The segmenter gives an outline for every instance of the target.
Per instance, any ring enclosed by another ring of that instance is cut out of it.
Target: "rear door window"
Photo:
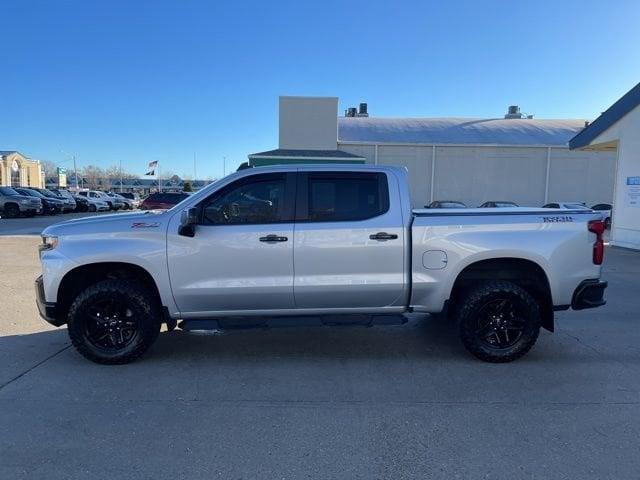
[[[388,184],[386,174],[378,172],[315,172],[307,174],[303,173],[299,174],[299,187],[297,220],[309,222],[330,222],[366,220],[386,213],[389,209]]]

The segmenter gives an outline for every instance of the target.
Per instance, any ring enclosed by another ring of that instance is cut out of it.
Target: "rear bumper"
[[[41,317],[49,323],[55,326],[60,326],[64,324],[64,320],[60,320],[57,316],[56,302],[46,302],[44,292],[43,279],[41,275],[35,280],[36,300],[37,306]]]
[[[608,282],[595,279],[582,281],[574,292],[571,305],[574,310],[579,310],[599,307],[606,304],[606,300],[604,298],[604,292],[608,285]]]

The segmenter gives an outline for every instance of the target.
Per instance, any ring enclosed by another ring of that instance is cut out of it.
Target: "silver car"
[[[31,216],[41,213],[43,208],[41,200],[37,198],[21,194],[12,188],[8,187],[0,187],[0,211],[4,217],[13,218],[20,216],[20,215]]]

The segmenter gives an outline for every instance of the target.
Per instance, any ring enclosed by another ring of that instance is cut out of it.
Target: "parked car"
[[[150,195],[141,202],[140,209],[144,210],[167,209],[171,208],[190,196],[186,193],[158,192]]]
[[[48,189],[44,188],[31,188],[41,193],[44,197],[55,199],[60,201],[60,212],[65,213],[74,211],[76,206],[75,201],[71,198],[64,197],[57,194]]]
[[[123,197],[128,199],[132,201],[134,208],[139,208],[142,200],[141,199],[139,194],[135,192],[122,192],[119,194]]]
[[[552,208],[567,209],[590,210],[585,203],[579,202],[554,202],[543,205],[543,208]]]
[[[128,363],[141,355],[157,339],[162,323],[189,331],[290,324],[306,314],[305,326],[314,320],[329,325],[403,324],[406,312],[449,313],[464,346],[476,357],[489,362],[509,362],[526,354],[535,344],[541,327],[554,331],[554,310],[594,308],[603,305],[607,283],[600,280],[604,251],[602,216],[590,210],[550,210],[523,207],[492,212],[471,207],[458,213],[439,210],[412,210],[408,174],[404,168],[378,165],[293,165],[240,170],[199,191],[171,210],[151,214],[144,212],[83,219],[57,224],[44,229],[40,253],[44,274],[36,280],[37,304],[42,317],[57,327],[67,323],[72,345],[86,358],[103,364]],[[238,200],[257,203],[255,208],[236,208]]]
[[[67,190],[63,189],[51,189],[49,191],[65,202],[63,206],[63,213],[73,212],[76,211],[77,207],[75,199],[72,193]]]
[[[63,204],[64,202],[60,199],[53,197],[47,196],[40,192],[39,189],[31,188],[16,187],[15,190],[22,195],[38,198],[41,202],[43,208],[41,213],[44,215],[55,215],[58,213],[62,212]]]
[[[101,201],[107,204],[110,210],[116,211],[124,207],[124,202],[121,200],[110,196],[104,192],[93,190],[87,191],[80,191],[79,194],[86,197],[90,199],[96,199]]]
[[[101,197],[87,196],[80,196],[88,202],[87,208],[89,212],[108,211],[112,209],[110,205]]]
[[[117,201],[121,202],[123,210],[130,210],[134,209],[134,207],[133,202],[129,199],[122,196],[121,194],[113,192],[107,192],[107,196],[108,195],[113,198]]]
[[[10,187],[0,187],[0,213],[7,218],[14,218],[22,215],[29,216],[33,216],[42,212],[42,203],[39,199],[29,195],[25,195]]]
[[[76,202],[76,212],[85,212],[89,211],[89,199],[85,197],[78,195],[74,195],[74,199]],[[108,209],[108,204],[107,207]]]
[[[477,208],[509,208],[518,207],[518,206],[515,202],[507,201],[487,201],[482,204]]]
[[[425,205],[424,209],[425,208],[433,209],[452,208],[468,208],[463,202],[455,201],[432,201],[429,205]]]
[[[600,212],[603,216],[605,223],[607,229],[611,229],[612,204],[601,203],[592,206],[591,208],[592,210]]]

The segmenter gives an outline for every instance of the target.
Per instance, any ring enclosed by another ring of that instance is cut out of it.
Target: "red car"
[[[163,192],[161,193],[153,193],[143,200],[139,208],[142,210],[165,209],[171,208],[189,196],[187,193],[175,193]]]

